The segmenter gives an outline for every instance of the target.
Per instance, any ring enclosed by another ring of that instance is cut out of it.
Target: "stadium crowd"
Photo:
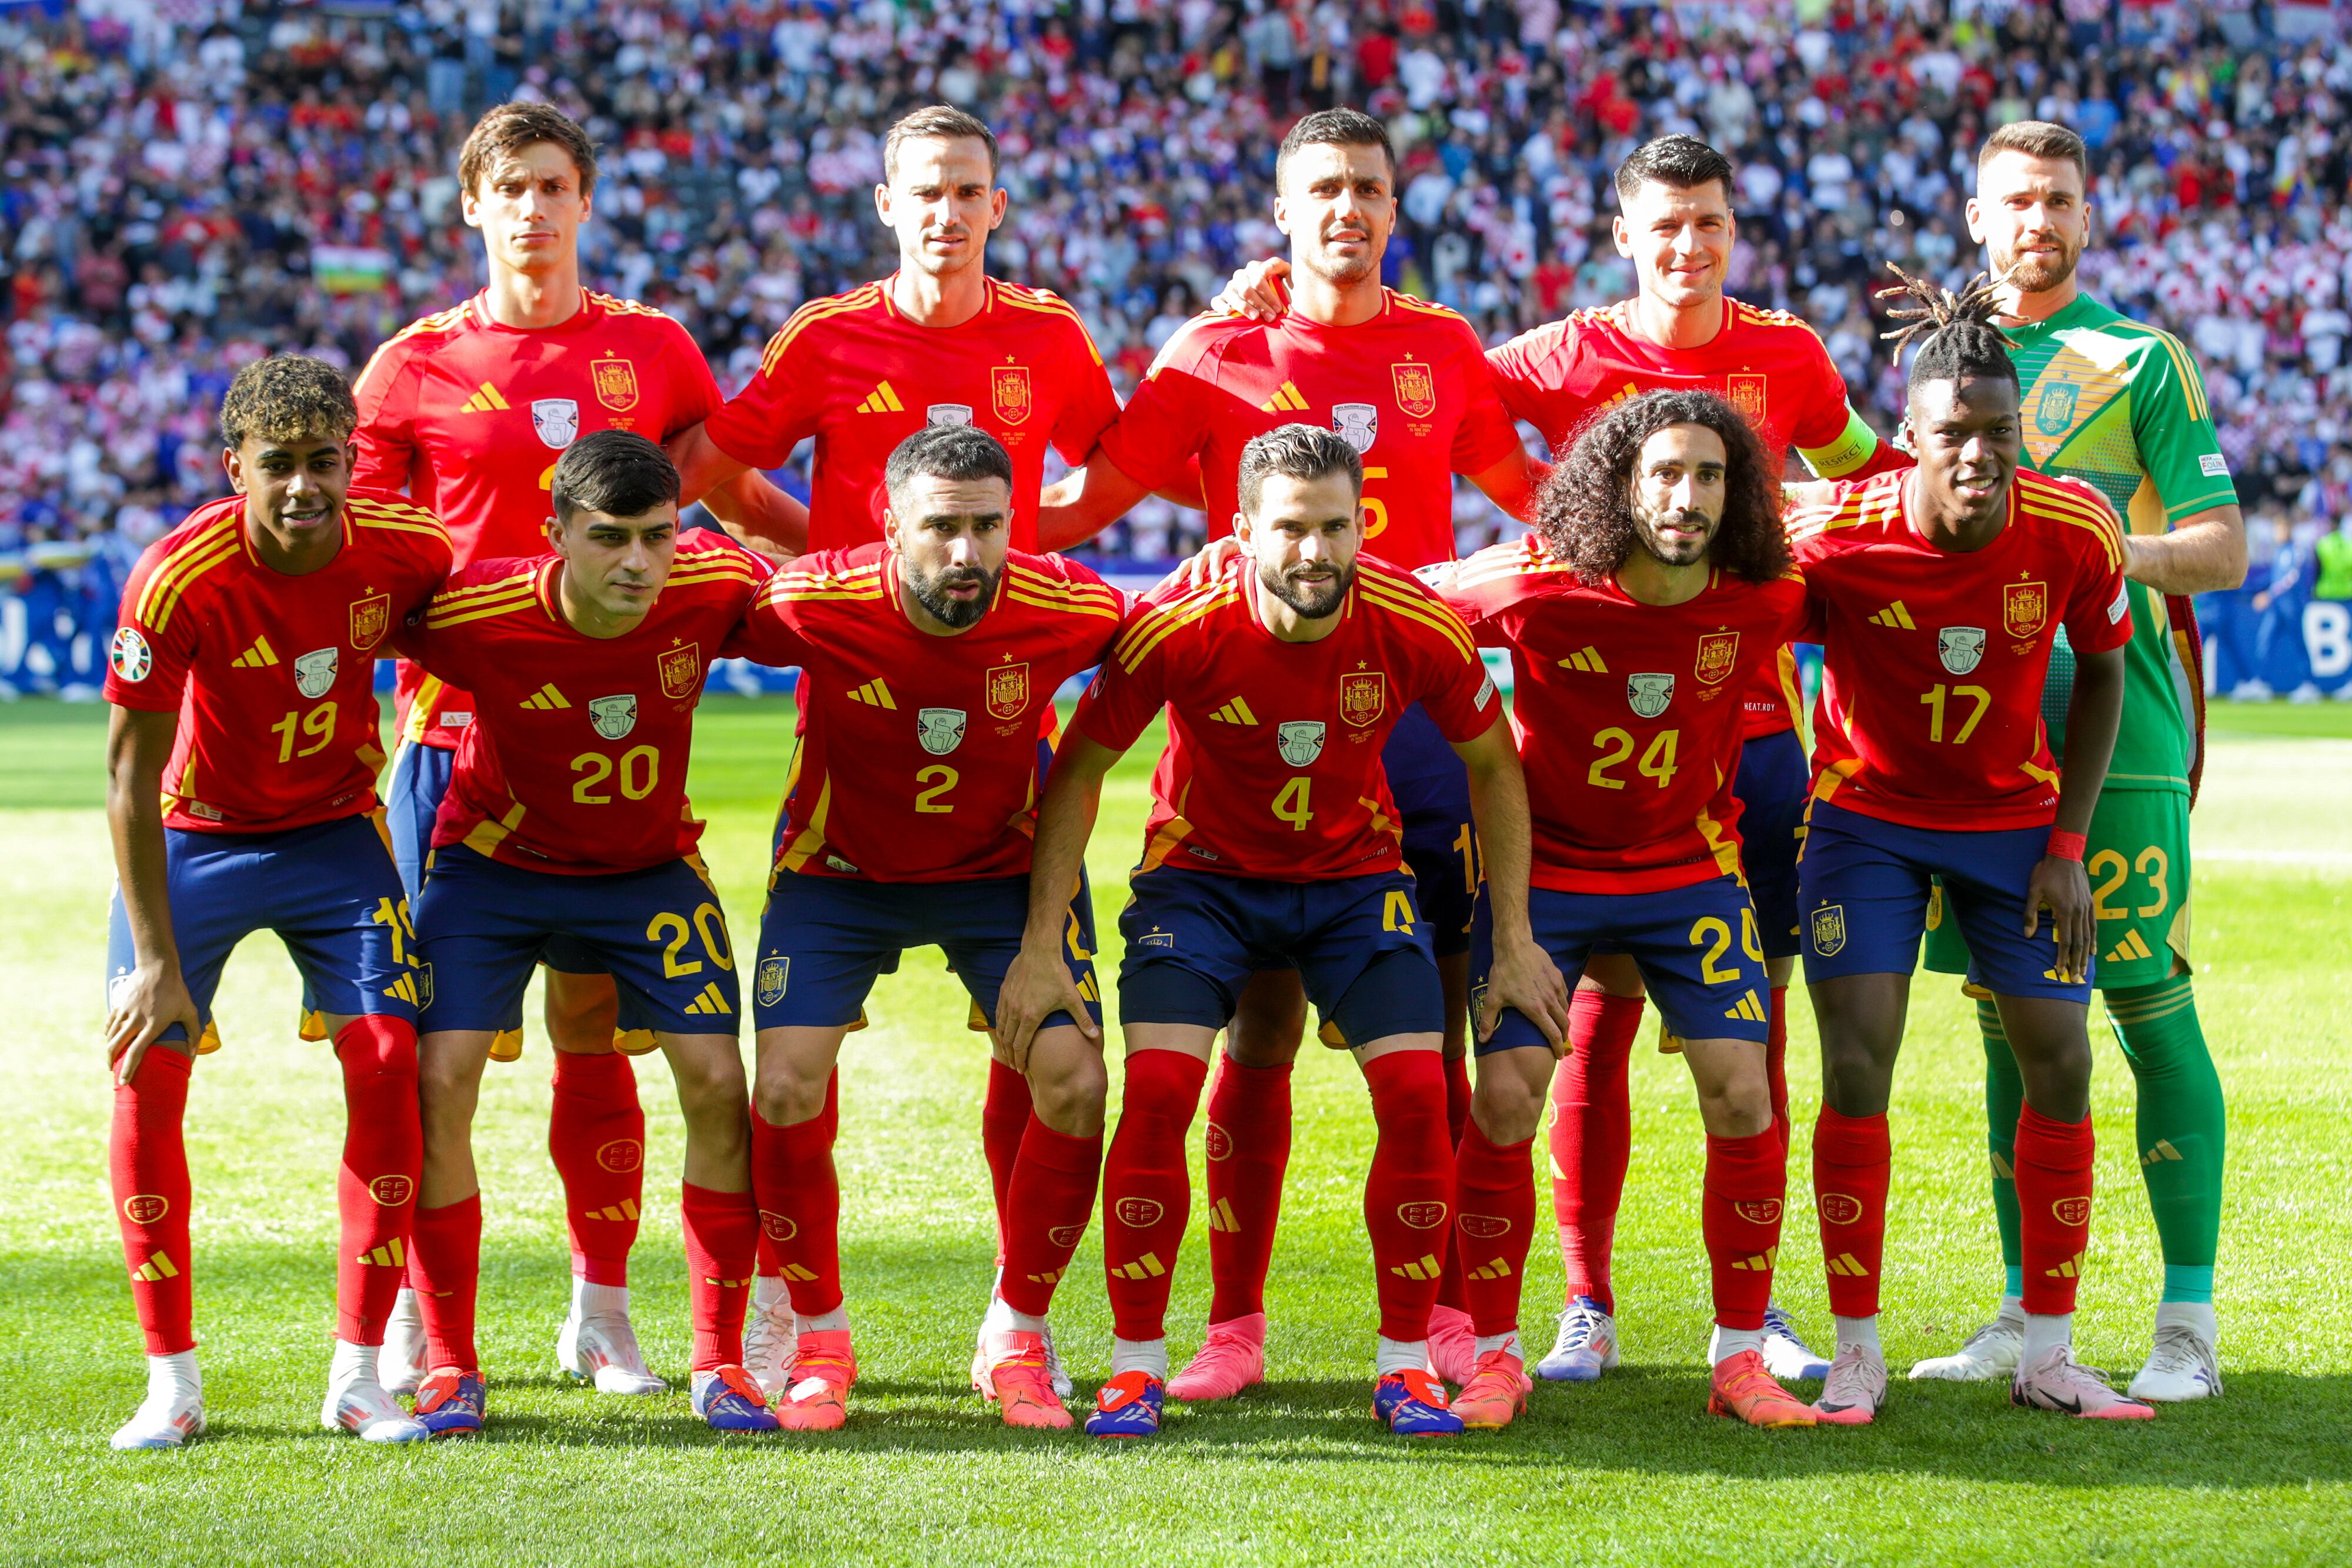
[[[72,628],[110,623],[121,577],[141,547],[219,487],[212,413],[236,364],[268,348],[299,348],[354,369],[392,330],[477,288],[481,249],[459,214],[457,144],[487,102],[536,96],[566,109],[609,151],[583,251],[593,285],[660,306],[689,327],[732,392],[795,305],[888,271],[890,236],[872,214],[882,127],[917,103],[947,99],[982,113],[1003,138],[1012,213],[992,243],[992,270],[1062,292],[1087,321],[1123,394],[1236,263],[1281,249],[1267,211],[1274,143],[1290,119],[1333,101],[1369,106],[1399,142],[1403,212],[1388,280],[1464,311],[1490,341],[1633,289],[1609,237],[1609,169],[1640,139],[1686,131],[1736,152],[1744,233],[1730,291],[1814,322],[1871,423],[1890,429],[1903,388],[1878,338],[1883,262],[1959,277],[1981,265],[1961,212],[1972,150],[1993,125],[2034,116],[2078,127],[2094,152],[2096,230],[2083,268],[2089,291],[2178,333],[2197,350],[2249,517],[2259,580],[2208,619],[2254,634],[2347,574],[2321,570],[2321,538],[2352,522],[2352,148],[2337,128],[2352,88],[2352,57],[2326,39],[2185,6],[1877,3],[1593,7],[1551,0],[1018,0],[971,7],[855,0],[442,1],[383,7],[89,1],[0,10],[0,245],[9,280],[0,305],[0,574],[24,600],[25,685],[68,686]],[[1199,517],[1151,501],[1099,541],[1109,558],[1157,561],[1192,547]],[[1496,538],[1507,519],[1464,486],[1455,521],[1464,551]],[[2282,674],[2242,657],[2238,679],[2294,690],[2293,647]]]

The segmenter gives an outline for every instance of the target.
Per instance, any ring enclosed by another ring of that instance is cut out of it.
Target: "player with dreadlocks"
[[[1874,1419],[1887,1379],[1877,1323],[1891,1159],[1886,1107],[1935,877],[1941,877],[1943,914],[1964,930],[2024,1082],[2014,1161],[2022,1215],[2023,1339],[2011,1402],[2088,1417],[2144,1418],[2154,1414],[2074,1360],[2071,1313],[2086,1249],[2094,1186],[2087,1011],[2095,907],[2083,862],[2085,835],[2114,747],[2133,624],[2120,521],[2094,489],[2021,469],[2019,379],[1993,316],[2001,288],[1983,280],[1960,293],[1905,277],[1913,305],[1895,352],[1911,350],[1906,411],[1918,465],[1832,487],[1828,500],[1792,516],[1789,538],[1806,582],[1810,639],[1824,644],[1826,673],[1815,724],[1814,782],[1799,882],[1806,974],[1822,1040],[1823,1099],[1814,1134],[1814,1180],[1837,1346],[1817,1411],[1845,1424]],[[2065,763],[2053,764],[2041,717],[2042,687],[2061,624],[2074,653]]]
[[[2069,129],[2024,120],[1997,130],[1981,151],[1969,225],[1990,253],[2021,388],[2023,459],[2038,471],[2087,481],[2128,521],[2124,541],[2134,629],[2125,652],[2124,721],[2088,836],[2087,871],[2104,894],[2095,904],[2098,989],[2137,1087],[2137,1150],[2161,1246],[2164,1272],[2151,1354],[2129,1387],[2136,1399],[2198,1399],[2221,1393],[2212,1287],[2220,1224],[2225,1125],[2222,1089],[2200,1025],[2189,970],[2190,806],[2200,749],[2202,681],[2189,594],[2237,587],[2246,572],[2242,518],[2200,377],[2183,344],[2160,329],[2132,321],[2081,291],[2074,267],[2088,237],[2085,146]],[[2000,1017],[1980,984],[1971,984],[1985,1044],[1992,1186],[2008,1277],[1998,1315],[1954,1353],[1916,1364],[1912,1377],[1983,1379],[2014,1372],[2022,1338],[2021,1216],[2011,1139],[2023,1089]],[[1954,974],[1969,969],[1969,950],[1950,921],[1927,936],[1926,967]],[[2061,643],[2043,701],[2053,747],[2063,756],[2066,653]]]
[[[1441,591],[1483,643],[1510,650],[1516,678],[1513,735],[1528,778],[1535,835],[1529,911],[1536,937],[1565,976],[1580,975],[1600,944],[1628,955],[1685,1050],[1707,1137],[1702,1214],[1715,1301],[1710,1409],[1761,1426],[1814,1426],[1817,1413],[1787,1393],[1765,1366],[1766,1318],[1785,1199],[1787,1150],[1777,1128],[1767,1061],[1769,980],[1742,860],[1741,802],[1734,792],[1745,725],[1741,696],[1802,621],[1806,599],[1781,533],[1776,465],[1745,415],[1716,394],[1654,392],[1622,403],[1589,424],[1542,491],[1534,534],[1474,554]],[[1476,1086],[1457,1154],[1457,1245],[1476,1340],[1475,1367],[1453,1408],[1469,1427],[1502,1427],[1522,1408],[1528,1383],[1516,1332],[1521,1281],[1537,1212],[1529,1154],[1558,1060],[1567,1049],[1515,1010],[1486,1020],[1483,1005]],[[1491,946],[1483,900],[1473,938],[1474,999],[1483,997]]]

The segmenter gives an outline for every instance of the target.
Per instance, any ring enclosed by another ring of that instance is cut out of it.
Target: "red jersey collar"
[[[895,282],[900,272],[894,269],[893,273],[877,282],[879,302],[886,314],[894,320],[928,331],[953,331],[997,313],[1002,285],[992,276],[983,274],[983,300],[981,309],[967,321],[951,328],[929,328],[907,316],[897,308],[894,297]]]
[[[580,306],[573,315],[551,327],[539,329],[509,327],[492,318],[487,308],[487,287],[467,300],[465,307],[469,321],[478,328],[488,330],[522,333],[558,332],[593,325],[594,320],[595,298],[593,292],[583,286],[580,289]]]

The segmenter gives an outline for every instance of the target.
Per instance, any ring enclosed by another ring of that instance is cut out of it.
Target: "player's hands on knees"
[[[1288,308],[1286,280],[1289,271],[1288,261],[1279,258],[1267,258],[1246,263],[1234,273],[1222,292],[1211,302],[1213,309],[1255,320],[1272,322],[1280,319]]]
[[[176,963],[138,966],[119,986],[111,998],[105,1036],[107,1058],[117,1083],[129,1083],[135,1075],[150,1046],[174,1022],[184,1026],[192,1053],[203,1033],[202,1019]]]
[[[1567,1055],[1570,1001],[1569,985],[1548,952],[1531,938],[1496,945],[1475,1024],[1476,1038],[1482,1042],[1492,1038],[1505,1007],[1517,1009],[1540,1030],[1557,1060]]]
[[[1056,950],[1037,953],[1025,944],[1009,967],[999,992],[996,1012],[996,1033],[1003,1048],[1007,1064],[1025,1075],[1036,1033],[1045,1019],[1057,1010],[1067,1011],[1084,1035],[1091,1040],[1100,1040],[1100,1026],[1094,1021],[1074,978]]]
[[[2093,905],[2085,868],[2080,862],[2053,856],[2042,858],[2031,876],[2025,901],[2027,908],[2024,931],[2029,939],[2038,933],[2042,909],[2049,909],[2058,950],[2057,970],[2069,983],[2079,983],[2088,967],[2095,932]]]

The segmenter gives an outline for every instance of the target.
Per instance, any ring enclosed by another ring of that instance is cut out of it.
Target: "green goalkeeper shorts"
[[[2189,802],[2185,795],[2167,790],[2104,791],[2089,829],[2085,863],[2098,924],[2093,986],[2118,991],[2158,983],[2190,963]],[[1948,919],[1939,885],[1928,906],[1923,963],[1929,971],[1966,975],[1970,956],[1956,919]]]

